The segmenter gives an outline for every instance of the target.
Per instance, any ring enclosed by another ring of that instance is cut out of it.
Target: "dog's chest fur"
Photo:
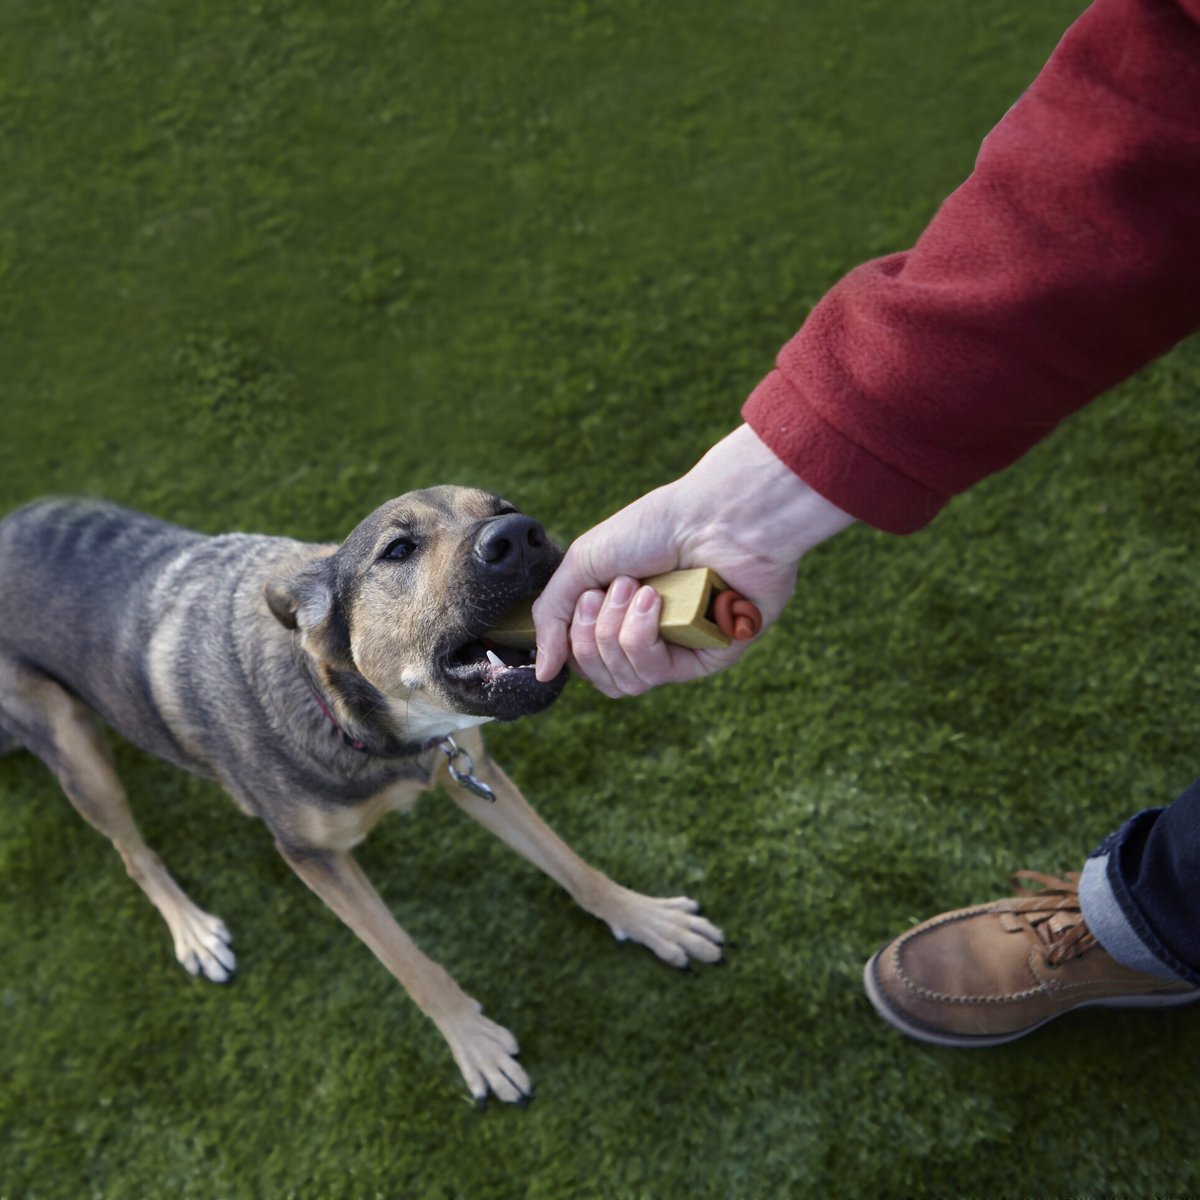
[[[427,786],[419,780],[405,778],[397,780],[364,802],[353,806],[326,806],[306,805],[298,814],[299,831],[310,844],[332,851],[346,851],[361,843],[382,818],[392,812],[410,812]]]

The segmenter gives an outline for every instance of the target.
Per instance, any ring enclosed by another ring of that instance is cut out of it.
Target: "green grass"
[[[531,1109],[473,1110],[442,1041],[365,949],[291,876],[266,837],[214,789],[120,746],[117,761],[146,834],[194,896],[234,930],[241,972],[230,989],[188,980],[174,963],[161,921],[28,755],[0,760],[0,1123],[0,1197],[48,1200],[245,1197],[624,1198],[1178,1195],[1200,1191],[1194,1134],[1200,1110],[1178,1067],[1200,1055],[1196,1014],[1080,1014],[1011,1047],[977,1054],[922,1048],[878,1022],[860,991],[861,962],[913,920],[1002,891],[1011,868],[1074,869],[1097,840],[1139,806],[1169,801],[1197,772],[1200,348],[1191,344],[1092,406],[1010,471],[956,502],[927,532],[904,541],[856,528],[810,556],[793,606],[768,641],[725,677],[616,704],[576,683],[549,714],[494,732],[491,745],[548,819],[587,857],[642,890],[694,893],[731,939],[727,966],[680,976],[610,937],[547,882],[437,798],[378,829],[360,857],[406,928],[518,1035],[539,1095]],[[477,483],[510,494],[565,539],[690,463],[738,420],[739,405],[823,290],[860,260],[909,245],[1081,6],[1078,0],[1012,6],[999,0],[490,3],[179,0],[9,0],[0,11],[0,511],[45,492],[95,492],[210,532],[235,528],[337,538],[383,498],[433,482]]]

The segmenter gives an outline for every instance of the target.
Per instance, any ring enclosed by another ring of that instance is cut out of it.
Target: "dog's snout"
[[[511,514],[489,521],[479,533],[474,548],[474,557],[488,570],[504,574],[513,574],[541,562],[547,555],[548,540],[542,527],[536,520],[522,514]]]

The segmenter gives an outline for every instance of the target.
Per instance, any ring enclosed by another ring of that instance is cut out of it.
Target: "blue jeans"
[[[1141,811],[1103,841],[1087,860],[1079,886],[1083,917],[1102,947],[1117,961],[1133,969],[1169,980],[1181,980],[1200,986],[1200,780],[1195,781],[1170,807]]]

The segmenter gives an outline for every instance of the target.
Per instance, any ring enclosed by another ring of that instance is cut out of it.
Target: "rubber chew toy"
[[[710,568],[698,568],[669,572],[645,579],[643,583],[655,589],[663,600],[659,631],[664,641],[695,649],[725,647],[732,641],[748,641],[762,629],[762,616],[757,606],[728,587]],[[531,650],[535,644],[535,633],[530,602],[512,608],[486,638],[499,645]]]

